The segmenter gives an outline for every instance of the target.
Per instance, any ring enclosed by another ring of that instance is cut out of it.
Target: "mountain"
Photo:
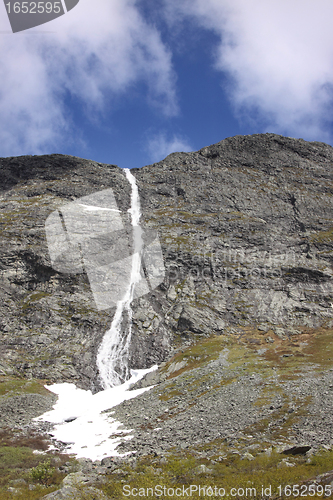
[[[12,493],[21,488],[30,496],[27,474],[38,476],[44,489],[34,491],[39,497],[62,484],[60,491],[48,494],[45,498],[81,498],[81,493],[100,498],[119,498],[125,484],[153,488],[157,481],[167,486],[209,484],[221,487],[256,488],[255,498],[290,496],[291,486],[296,482],[312,496],[310,488],[333,487],[333,270],[333,182],[333,148],[325,144],[271,134],[232,137],[193,153],[173,153],[159,163],[133,170],[141,204],[141,225],[145,248],[143,256],[144,276],[149,286],[135,297],[125,319],[131,321],[130,367],[143,368],[159,363],[158,371],[150,372],[132,388],[154,387],[102,414],[120,421],[125,429],[131,429],[132,440],[121,440],[122,427],[117,432],[119,452],[135,452],[135,457],[105,458],[99,462],[84,460],[74,464],[55,451],[48,455],[57,472],[52,476],[51,462],[40,462],[40,468],[30,469],[38,460],[31,450],[46,450],[53,426],[31,423],[31,419],[51,408],[56,398],[42,386],[47,382],[74,382],[77,386],[97,392],[102,388],[95,362],[99,346],[114,317],[115,307],[98,307],[103,301],[92,285],[90,263],[105,264],[110,246],[115,260],[115,287],[122,284],[122,272],[128,272],[127,258],[133,253],[132,236],[131,204],[133,191],[124,171],[118,167],[64,155],[25,156],[1,159],[0,391],[0,456]],[[77,213],[93,201],[109,215],[100,216],[82,230]],[[111,220],[117,221],[108,235],[93,236]],[[82,231],[91,238],[89,259],[80,237]],[[65,226],[72,225],[73,244],[64,239]],[[153,259],[153,242],[164,259]],[[248,497],[241,488],[237,496]],[[141,496],[152,496],[144,489]]]
[[[328,328],[333,325],[332,252],[332,174],[333,150],[331,146],[269,134],[229,138],[193,153],[173,153],[159,163],[132,170],[138,185],[142,210],[141,225],[145,231],[154,229],[158,232],[166,270],[164,281],[150,293],[133,301],[133,325],[130,366],[142,368],[167,359],[175,345],[189,345],[197,339],[214,335],[228,335],[250,327],[262,332],[272,332],[283,340],[320,327]],[[1,159],[1,284],[0,291],[1,333],[1,373],[57,381],[72,381],[82,387],[96,390],[100,388],[96,366],[96,352],[103,335],[110,325],[114,309],[97,311],[86,273],[64,274],[52,268],[44,228],[47,217],[60,206],[111,187],[125,227],[130,228],[129,213],[131,188],[122,170],[118,167],[62,155],[8,157]]]
[[[235,327],[256,326],[263,330],[272,328],[279,336],[296,335],[305,328],[329,325],[332,317],[332,148],[324,144],[307,142],[270,134],[230,138],[194,153],[171,154],[164,161],[135,171],[140,193],[145,225],[159,230],[167,271],[165,284],[154,294],[157,302],[155,311],[163,310],[163,320],[170,331],[181,336],[222,334]],[[148,305],[144,304],[138,311],[147,309]]]
[[[1,369],[3,373],[57,381],[73,381],[85,387],[94,386],[97,377],[95,353],[103,335],[110,325],[112,311],[96,311],[87,276],[83,274],[61,274],[52,268],[46,239],[45,226],[46,219],[55,209],[76,199],[112,186],[115,195],[119,194],[118,204],[120,209],[127,207],[130,202],[130,188],[120,168],[62,155],[28,156],[1,159],[1,317]]]

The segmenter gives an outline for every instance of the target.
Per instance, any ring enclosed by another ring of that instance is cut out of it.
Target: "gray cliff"
[[[273,133],[229,138],[195,153],[173,153],[159,163],[132,170],[138,184],[142,209],[142,228],[157,230],[162,248],[166,272],[164,282],[147,295],[133,301],[133,339],[131,347],[131,366],[143,368],[166,359],[175,345],[190,343],[203,336],[231,334],[240,327],[255,327],[264,332],[272,331],[283,340],[312,329],[333,326],[333,274],[332,269],[333,215],[333,148],[325,144],[282,137]],[[125,227],[129,228],[130,186],[122,170],[118,167],[61,155],[45,155],[1,159],[1,204],[0,369],[2,373],[15,374],[55,381],[72,381],[85,388],[98,389],[99,385],[96,363],[96,351],[104,333],[110,325],[114,310],[97,311],[86,274],[61,274],[52,268],[46,242],[44,224],[51,212],[63,204],[110,187],[114,193]]]

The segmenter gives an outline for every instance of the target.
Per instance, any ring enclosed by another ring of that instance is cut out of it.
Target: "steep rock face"
[[[76,199],[107,188],[112,187],[120,209],[127,210],[130,202],[130,188],[122,171],[118,167],[61,155],[27,156],[1,159],[1,284],[0,289],[1,327],[1,352],[0,367],[3,372],[48,379],[52,381],[65,380],[77,382],[82,386],[93,388],[97,375],[95,357],[98,344],[111,322],[112,310],[97,312],[86,274],[60,274],[52,268],[44,228],[46,219],[55,209]]]
[[[271,329],[282,338],[297,334],[307,328],[330,325],[333,317],[333,283],[332,264],[333,220],[332,178],[333,148],[321,143],[312,143],[270,134],[230,138],[194,153],[174,153],[158,164],[131,170],[137,180],[141,199],[143,229],[157,229],[162,248],[166,270],[164,282],[149,294],[133,301],[133,339],[131,349],[131,365],[137,367],[149,366],[166,358],[174,338],[186,343],[197,337],[232,332],[239,327],[254,325],[264,332]],[[45,238],[44,223],[49,214],[58,207],[80,197],[112,187],[125,226],[129,228],[130,187],[121,168],[61,155],[1,159],[1,301],[1,370],[54,380],[68,380],[93,389],[97,388],[96,350],[115,310],[96,311],[86,274],[64,275],[52,269]]]
[[[162,289],[155,292],[159,305],[162,309],[166,326],[183,337],[221,333],[238,326],[255,325],[266,332],[271,328],[281,337],[299,333],[305,328],[328,325],[332,317],[332,298],[333,184],[333,148],[322,143],[312,143],[270,134],[233,137],[194,153],[173,153],[161,162],[135,171],[140,192],[145,224],[159,230],[167,271],[167,278]],[[137,321],[139,336],[148,331]]]

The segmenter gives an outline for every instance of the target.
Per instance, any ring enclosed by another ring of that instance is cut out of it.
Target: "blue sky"
[[[129,168],[138,167],[163,159],[169,152],[195,150],[234,135],[270,132],[333,144],[332,98],[333,94],[333,2],[329,0],[272,0],[265,2],[257,0],[80,0],[79,4],[66,14],[44,25],[16,34],[11,33],[4,5],[0,6],[0,157],[27,154],[64,153]]]

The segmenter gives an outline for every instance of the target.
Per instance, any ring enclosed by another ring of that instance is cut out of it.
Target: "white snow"
[[[95,394],[78,388],[73,384],[65,383],[46,386],[49,390],[58,395],[58,400],[52,410],[35,419],[55,423],[52,433],[55,439],[69,445],[65,453],[75,454],[77,458],[83,457],[95,460],[99,460],[107,456],[121,456],[115,449],[121,441],[131,439],[131,430],[118,429],[121,424],[102,411],[118,406],[121,402],[134,398],[153,387],[128,391],[129,387],[140,379],[146,374],[157,369],[157,364],[149,369],[141,370],[131,370],[131,378],[121,385],[116,386]],[[111,437],[115,434],[123,433],[123,437]],[[65,420],[76,418],[69,423]]]
[[[84,207],[84,210],[87,211],[112,211],[120,213],[122,212],[119,209],[105,208],[100,207],[91,205],[79,204],[80,206]]]

